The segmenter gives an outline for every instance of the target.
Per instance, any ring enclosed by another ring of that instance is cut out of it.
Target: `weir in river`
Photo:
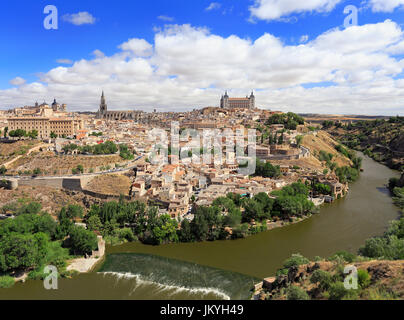
[[[296,224],[258,234],[245,239],[197,243],[181,243],[157,246],[150,246],[137,243],[128,243],[114,247],[107,247],[107,258],[104,266],[90,274],[83,274],[71,279],[60,279],[58,290],[44,290],[42,281],[30,281],[16,284],[12,289],[0,289],[0,299],[207,299],[244,298],[244,288],[250,285],[250,281],[274,275],[277,269],[281,267],[283,261],[295,253],[300,253],[311,259],[317,256],[327,257],[342,249],[355,253],[367,238],[383,234],[391,221],[399,218],[399,209],[394,206],[386,185],[390,177],[399,177],[399,173],[388,168],[364,156],[363,166],[364,170],[357,182],[351,184],[349,194],[344,198],[321,207],[321,212],[308,219]],[[214,281],[216,275],[222,279],[231,279],[230,283]],[[131,253],[125,258],[118,258],[120,253]],[[139,253],[147,254],[149,258],[140,258]],[[149,255],[172,259],[166,260]]]

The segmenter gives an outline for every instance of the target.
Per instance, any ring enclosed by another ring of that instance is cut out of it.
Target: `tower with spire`
[[[230,104],[229,103],[229,97],[226,89],[224,97],[223,95],[222,95],[220,103],[220,107],[225,109],[229,108]]]
[[[255,109],[255,98],[253,90],[252,90],[251,94],[249,98],[250,105],[250,109]]]
[[[104,91],[102,91],[101,101],[99,109],[99,118],[103,118],[106,115],[107,111],[107,106],[104,94]]]

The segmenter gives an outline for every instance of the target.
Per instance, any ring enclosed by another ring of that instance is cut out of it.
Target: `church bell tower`
[[[99,109],[99,117],[102,118],[106,115],[107,111],[107,105],[105,100],[104,91],[102,91],[101,101]]]

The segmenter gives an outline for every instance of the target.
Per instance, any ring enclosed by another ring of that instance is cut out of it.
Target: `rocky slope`
[[[333,137],[349,147],[362,151],[377,161],[382,163],[394,169],[400,169],[404,168],[404,118],[400,117],[401,118],[393,118],[388,121],[383,120],[367,121],[363,121],[347,126],[334,125],[327,129],[328,131]]]
[[[342,299],[347,300],[387,300],[404,299],[404,260],[395,261],[377,260],[347,263],[337,259],[333,261],[324,261],[312,262],[301,265],[289,267],[287,271],[275,277],[265,279],[262,284],[262,288],[257,291],[255,297],[262,300],[305,300],[309,299],[322,300],[338,300]],[[348,290],[344,288],[343,282],[347,274],[344,274],[344,268],[349,265],[356,267],[359,275],[358,278],[359,285],[357,290],[352,289]]]

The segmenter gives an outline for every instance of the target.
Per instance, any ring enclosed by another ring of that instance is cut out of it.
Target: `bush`
[[[345,285],[341,282],[332,283],[329,289],[330,299],[333,300],[341,300],[347,295],[348,291],[344,286]]]
[[[0,288],[11,288],[13,286],[15,282],[14,278],[13,278],[9,276],[1,276],[0,279]]]
[[[319,269],[314,271],[310,279],[310,282],[314,284],[318,283],[320,288],[323,290],[328,290],[332,283],[332,276],[329,272]]]
[[[362,289],[366,288],[370,285],[371,279],[371,278],[367,270],[358,269],[358,283]]]
[[[292,286],[288,288],[287,293],[287,300],[310,300],[309,296],[308,295],[302,288],[296,286]]]
[[[351,263],[356,259],[356,255],[348,252],[346,251],[340,251],[336,253],[331,257],[328,259],[331,261],[338,260],[336,259],[341,258],[346,262]]]
[[[94,233],[81,227],[75,226],[70,230],[69,235],[70,235],[69,242],[71,250],[74,254],[84,255],[85,254],[91,254],[92,250],[96,250],[98,246],[97,238]]]
[[[302,254],[293,254],[291,257],[284,261],[283,266],[288,269],[292,267],[301,265],[310,263],[309,262],[309,260],[301,255]]]
[[[118,236],[121,241],[125,240],[131,242],[135,240],[136,238],[131,229],[129,228],[118,229]]]

